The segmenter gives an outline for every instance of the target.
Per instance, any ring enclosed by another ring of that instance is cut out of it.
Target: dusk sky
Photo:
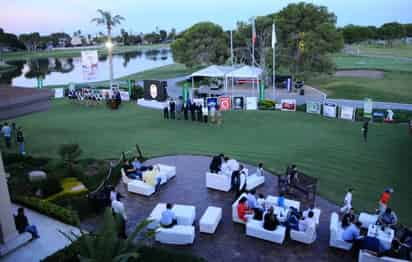
[[[158,0],[65,0],[60,1],[52,0],[1,0],[0,25],[5,31],[19,34],[36,31],[45,34],[64,31],[70,34],[79,29],[85,34],[89,33],[94,34],[100,31],[104,32],[104,28],[99,28],[90,23],[91,18],[97,16],[96,9],[110,10],[114,14],[120,14],[126,18],[122,25],[116,29],[115,34],[122,28],[134,33],[154,31],[156,27],[169,30],[173,27],[180,31],[195,23],[202,21],[210,21],[220,24],[226,29],[233,29],[239,20],[247,21],[250,17],[268,14],[279,11],[289,3],[300,1],[282,0]],[[384,23],[395,21],[403,23],[412,23],[412,0],[314,0],[309,2],[326,6],[337,15],[339,27],[347,24],[374,25],[379,26]]]

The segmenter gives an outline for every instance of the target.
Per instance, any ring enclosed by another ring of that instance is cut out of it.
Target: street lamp
[[[110,40],[106,42],[105,45],[108,50],[109,66],[110,85],[110,89],[112,88],[113,82],[113,71],[112,54],[113,46],[114,46],[111,40]]]

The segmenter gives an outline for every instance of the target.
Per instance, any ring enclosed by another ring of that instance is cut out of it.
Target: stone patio
[[[284,244],[280,245],[245,236],[245,229],[243,225],[232,223],[231,206],[234,199],[234,193],[228,193],[207,189],[205,185],[205,173],[208,169],[211,158],[202,156],[167,156],[148,160],[145,165],[159,163],[176,166],[177,170],[176,177],[161,187],[160,192],[150,197],[146,197],[128,193],[121,181],[117,188],[120,193],[125,196],[123,200],[128,216],[127,229],[129,233],[139,221],[148,217],[155,205],[160,202],[169,202],[196,206],[196,237],[193,246],[164,246],[169,249],[190,252],[211,261],[280,261],[284,262],[295,261],[355,261],[348,252],[329,248],[329,225],[330,213],[339,210],[337,206],[324,199],[317,197],[316,206],[322,209],[317,240],[313,245],[308,246],[291,240],[287,237]],[[215,206],[222,207],[223,211],[222,221],[213,235],[199,233],[198,223],[200,218],[208,206]],[[277,195],[277,180],[275,176],[265,172],[266,183],[256,191],[265,195]],[[97,226],[99,218],[94,218],[83,223],[87,230],[91,230]],[[256,168],[249,165],[244,165],[253,173]],[[162,245],[158,243],[154,245]]]

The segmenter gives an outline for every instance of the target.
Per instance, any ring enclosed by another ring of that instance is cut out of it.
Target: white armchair
[[[341,226],[338,215],[335,211],[331,214],[330,225],[330,240],[329,244],[331,247],[335,247],[340,249],[349,250],[352,248],[352,244],[347,242],[342,239],[343,229]]]
[[[291,230],[290,233],[290,238],[293,240],[303,243],[307,244],[311,244],[315,242],[317,237],[316,230],[315,228],[311,227],[310,227],[305,230],[307,231],[301,231]]]
[[[209,188],[226,192],[230,191],[231,187],[231,178],[228,176],[224,174],[216,174],[208,172],[206,174],[206,187]]]

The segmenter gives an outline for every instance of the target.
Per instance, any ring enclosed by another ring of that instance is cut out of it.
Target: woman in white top
[[[263,176],[263,171],[264,173],[263,168],[263,163],[259,163],[258,166],[256,173],[257,176]]]

